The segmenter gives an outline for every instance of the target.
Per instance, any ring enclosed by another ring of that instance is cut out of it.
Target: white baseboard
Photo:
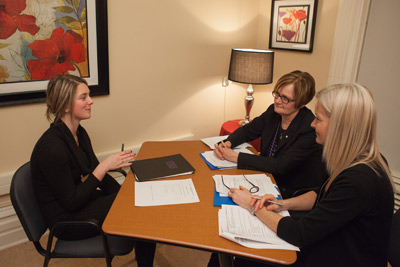
[[[28,240],[24,231],[18,219],[12,206],[8,205],[0,208],[0,250],[2,250],[22,243]],[[0,196],[8,195],[9,194],[12,177],[15,172],[10,172],[6,173],[0,173]],[[176,141],[193,140],[194,134],[187,134],[179,137],[163,140],[161,141]],[[98,154],[97,156],[100,161],[104,159],[110,155],[119,151],[108,151],[103,153]],[[130,147],[126,147],[126,149],[131,149],[134,153],[138,153],[141,145],[137,145]],[[118,174],[117,175],[113,175],[120,184],[124,181],[124,177]],[[126,171],[130,170],[128,168]]]

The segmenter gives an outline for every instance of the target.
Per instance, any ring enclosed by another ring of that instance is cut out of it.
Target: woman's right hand
[[[265,206],[268,211],[272,211],[279,212],[283,210],[286,210],[285,206],[279,206],[279,205],[268,202],[268,200],[271,201],[278,202],[282,203],[282,201],[278,201],[275,196],[270,194],[266,194],[260,199],[262,200],[253,199],[251,205],[255,205],[255,212],[263,208]]]

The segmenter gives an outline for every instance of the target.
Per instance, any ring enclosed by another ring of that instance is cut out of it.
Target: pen
[[[121,150],[121,152],[124,151],[124,143],[122,143]]]
[[[283,204],[275,201],[269,200],[267,200],[267,202],[281,206],[281,207],[285,205]],[[259,200],[263,199],[261,197],[253,196],[251,197],[258,200]]]

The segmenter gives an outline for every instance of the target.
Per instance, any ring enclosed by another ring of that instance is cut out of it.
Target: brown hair
[[[74,97],[77,89],[78,85],[83,83],[88,85],[86,80],[80,77],[72,75],[65,74],[56,76],[51,79],[48,84],[46,93],[47,99],[46,101],[47,105],[46,115],[47,119],[51,122],[52,120],[56,123],[64,116],[66,109],[72,109]]]
[[[286,85],[293,84],[294,86],[295,99],[295,108],[299,108],[309,103],[313,98],[315,94],[315,81],[313,77],[309,73],[296,70],[282,76],[275,85],[274,91],[277,91]]]

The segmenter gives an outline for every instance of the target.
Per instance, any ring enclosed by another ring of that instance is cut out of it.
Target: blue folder
[[[232,198],[228,196],[220,196],[219,192],[216,191],[216,187],[214,190],[214,201],[213,205],[215,206],[228,205],[237,205],[237,204],[233,202]],[[282,200],[282,198],[280,194],[278,193],[277,200]],[[276,185],[275,187],[277,190],[279,192],[278,188]]]
[[[212,170],[219,169],[223,169],[234,168],[236,167],[219,167],[215,166],[208,161],[206,159],[201,152],[200,155],[209,168]]]
[[[237,205],[237,204],[233,202],[232,198],[228,196],[220,196],[219,192],[216,191],[216,189],[215,187],[214,194],[214,201],[213,205],[216,206],[221,206],[222,204],[227,205]]]

